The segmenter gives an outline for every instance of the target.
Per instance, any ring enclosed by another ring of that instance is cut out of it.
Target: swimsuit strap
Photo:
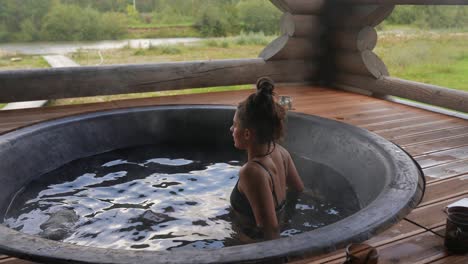
[[[276,203],[276,207],[277,209],[280,205],[279,203],[276,195],[274,182],[273,177],[269,170],[260,162],[256,160],[251,160],[261,166],[268,174],[270,176],[272,183],[272,194],[274,199]]]

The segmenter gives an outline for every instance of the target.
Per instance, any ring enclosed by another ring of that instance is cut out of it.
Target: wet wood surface
[[[425,173],[427,182],[425,195],[422,203],[402,220],[393,226],[365,242],[376,247],[379,253],[379,263],[468,263],[468,256],[451,255],[446,252],[443,246],[443,239],[446,217],[444,210],[447,205],[463,198],[468,198],[468,120],[461,119],[406,106],[362,95],[326,88],[307,86],[280,87],[276,91],[278,95],[290,95],[293,100],[293,111],[317,115],[358,126],[378,134],[398,144],[409,152],[419,163]],[[254,90],[237,91],[122,100],[109,102],[22,110],[0,111],[0,134],[39,122],[82,113],[121,108],[169,104],[226,104],[235,105]],[[292,260],[291,263],[342,263],[345,257],[344,250],[342,249],[324,255]],[[2,255],[0,259],[0,263],[15,264],[26,264],[30,262]]]

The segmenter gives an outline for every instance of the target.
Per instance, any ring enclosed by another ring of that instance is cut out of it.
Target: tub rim
[[[393,143],[367,130],[341,122],[321,117],[295,112],[291,112],[287,114],[308,120],[312,120],[341,126],[370,139],[385,151],[395,154],[389,156],[395,165],[396,175],[384,187],[378,196],[369,204],[354,214],[329,225],[291,237],[245,245],[235,246],[218,249],[182,249],[171,252],[162,251],[109,249],[75,245],[49,240],[19,232],[0,224],[0,252],[17,257],[50,263],[117,263],[227,263],[267,259],[288,256],[299,256],[303,254],[323,253],[342,247],[351,242],[363,241],[378,232],[397,222],[413,208],[417,205],[423,194],[422,174],[409,156]],[[40,130],[88,119],[131,112],[139,112],[163,110],[218,109],[234,111],[235,107],[222,105],[185,105],[176,105],[149,106],[107,110],[74,115],[38,123],[9,132],[0,136],[0,144],[8,143],[11,139],[22,137]],[[412,188],[408,190],[402,190],[399,186],[406,185],[410,181]],[[405,174],[417,175],[416,179]]]

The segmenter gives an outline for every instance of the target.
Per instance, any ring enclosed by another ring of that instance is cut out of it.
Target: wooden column
[[[328,20],[328,39],[329,57],[333,59],[334,64],[330,65],[328,71],[336,71],[335,74],[356,74],[376,78],[389,75],[387,68],[380,58],[372,51],[375,47],[377,43],[377,33],[374,27],[383,21],[393,10],[395,6],[386,4],[380,5],[353,5],[345,3],[336,3],[334,8],[329,8],[327,14]]]
[[[330,0],[270,0],[274,5],[278,7],[281,11],[286,12],[293,14],[318,15],[322,14],[324,6],[326,1]]]
[[[333,47],[339,50],[354,51],[358,51],[373,50],[377,43],[377,32],[373,27],[367,26],[360,29],[350,29],[338,30],[334,31],[332,38]]]
[[[322,33],[323,29],[320,17],[316,15],[293,15],[289,12],[285,12],[281,18],[280,27],[281,33],[288,36],[293,37],[304,37],[306,38],[312,36],[318,36]]]
[[[321,18],[326,0],[269,0],[283,12],[280,24],[281,36],[271,42],[258,56],[268,62],[276,62],[292,60],[302,60],[307,64],[316,65],[320,64],[318,59],[322,49],[320,43],[320,36],[323,30]],[[315,67],[313,72],[307,73],[303,78],[310,79],[317,77],[317,68]]]

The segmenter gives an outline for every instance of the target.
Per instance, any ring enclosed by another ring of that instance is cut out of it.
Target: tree
[[[221,15],[221,10],[213,6],[208,6],[202,11],[197,20],[196,25],[197,28],[203,36],[216,36],[214,37],[226,36],[228,33],[228,29],[229,27],[227,19]]]
[[[242,1],[238,3],[238,12],[239,18],[241,22],[241,27],[244,31],[249,32],[263,32],[266,34],[276,34],[279,30],[279,23],[281,12],[274,6],[270,3],[266,1],[254,1],[250,0],[248,1]]]

